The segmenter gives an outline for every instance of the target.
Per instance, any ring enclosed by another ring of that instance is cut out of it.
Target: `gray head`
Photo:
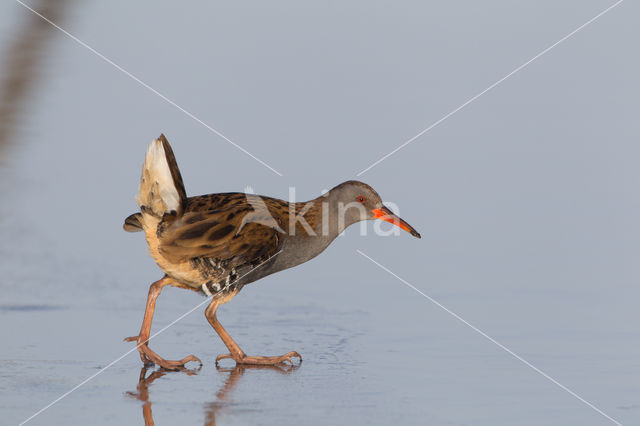
[[[377,192],[370,186],[362,182],[351,180],[343,183],[333,188],[327,195],[329,203],[333,214],[337,214],[344,217],[344,221],[345,227],[363,220],[369,220],[378,219],[383,220],[398,226],[417,238],[421,238],[419,233],[415,229],[384,206],[381,198]]]

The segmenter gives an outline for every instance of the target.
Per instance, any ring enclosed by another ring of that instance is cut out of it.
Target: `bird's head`
[[[408,232],[415,237],[421,238],[420,234],[410,225],[382,204],[382,200],[378,193],[370,186],[362,182],[352,180],[343,183],[335,187],[327,194],[330,198],[331,202],[338,205],[338,214],[344,215],[344,221],[347,226],[354,223],[364,220],[380,219],[393,224]]]

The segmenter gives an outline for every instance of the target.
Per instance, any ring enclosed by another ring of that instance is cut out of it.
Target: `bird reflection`
[[[142,408],[144,421],[145,426],[153,426],[154,424],[151,407],[151,402],[149,399],[149,386],[157,379],[165,375],[169,371],[161,369],[154,371],[147,377],[148,368],[145,365],[140,372],[139,379],[136,392],[127,392],[126,394],[143,402]],[[191,376],[197,374],[198,370],[189,370],[188,369],[181,371]]]
[[[246,370],[273,370],[282,374],[289,374],[299,368],[299,364],[297,365],[281,364],[272,366],[248,365],[237,365],[233,368],[224,368],[216,366],[218,372],[228,374],[222,386],[216,394],[216,398],[205,406],[205,426],[216,426],[216,415],[226,407],[228,398],[240,379],[244,374]],[[135,392],[127,392],[128,395],[137,399],[143,402],[142,409],[143,417],[145,426],[154,426],[154,421],[151,407],[152,403],[149,397],[149,388],[152,383],[170,372],[163,369],[154,370],[147,376],[149,369],[143,366],[140,372],[138,384]],[[184,369],[179,372],[189,375],[197,375],[200,369]]]
[[[287,364],[280,364],[271,366],[249,365],[237,365],[233,368],[224,369],[216,366],[219,372],[228,372],[229,374],[224,383],[216,395],[216,399],[208,404],[205,409],[205,426],[216,426],[216,414],[223,409],[227,403],[227,399],[232,392],[240,378],[242,377],[246,370],[273,370],[283,374],[288,374],[299,368],[300,364],[293,365]]]

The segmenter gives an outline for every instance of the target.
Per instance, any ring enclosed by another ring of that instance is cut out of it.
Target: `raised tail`
[[[125,220],[124,229],[130,232],[135,232],[143,229],[145,215],[149,214],[158,219],[164,218],[165,213],[178,216],[182,214],[186,203],[186,193],[180,172],[172,150],[165,136],[161,134],[159,138],[152,141],[148,148],[143,166],[138,194],[136,198],[142,214],[137,213],[130,216]]]
[[[186,193],[180,172],[172,150],[165,136],[161,134],[159,138],[150,143],[148,148],[143,168],[137,200],[142,212],[151,214],[160,218],[167,214],[182,214],[186,201]]]

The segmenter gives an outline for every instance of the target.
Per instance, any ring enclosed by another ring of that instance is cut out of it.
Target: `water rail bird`
[[[231,300],[245,285],[271,274],[299,265],[317,256],[347,227],[363,220],[378,219],[393,223],[419,239],[420,235],[415,229],[384,206],[378,193],[367,184],[356,181],[343,182],[318,198],[305,202],[289,202],[265,196],[232,192],[187,197],[180,171],[171,147],[163,134],[149,145],[144,162],[137,200],[140,210],[126,218],[123,227],[128,232],[144,231],[151,255],[165,275],[150,286],[141,329],[138,335],[124,339],[137,342],[141,359],[145,365],[154,364],[166,369],[175,370],[185,368],[185,364],[191,361],[202,363],[197,357],[190,355],[180,360],[165,360],[149,348],[148,344],[156,300],[164,287],[168,285],[195,291],[210,297],[211,301],[205,311],[205,317],[229,350],[229,354],[219,355],[215,361],[231,357],[237,364],[275,365],[303,358],[294,350],[281,356],[247,356],[217,320],[216,313],[219,306]]]

